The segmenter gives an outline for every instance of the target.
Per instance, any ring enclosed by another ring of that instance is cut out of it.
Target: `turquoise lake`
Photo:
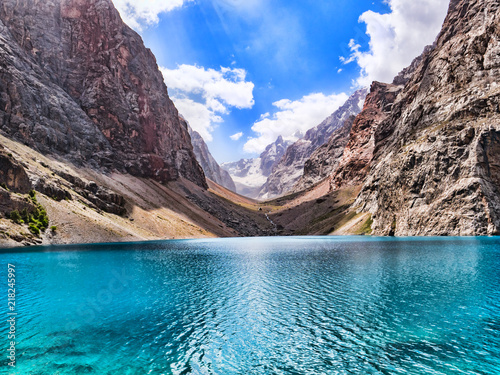
[[[500,238],[484,238],[272,237],[266,238],[184,240],[137,243],[42,247],[0,251],[0,279],[3,283],[2,312],[4,319],[0,334],[2,350],[1,373],[16,374],[371,374],[500,374]],[[8,369],[7,263],[16,265],[16,368]]]

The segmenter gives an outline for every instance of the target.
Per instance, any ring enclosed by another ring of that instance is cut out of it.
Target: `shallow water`
[[[16,265],[17,350],[15,371],[7,371],[6,360],[2,359],[1,372],[15,374],[500,374],[500,238],[407,238],[327,237],[277,238],[194,240],[33,248],[21,253],[0,252],[0,279],[6,284],[7,262]],[[0,335],[5,359],[8,345],[7,326],[4,322]],[[5,284],[2,308],[7,318],[7,288]]]

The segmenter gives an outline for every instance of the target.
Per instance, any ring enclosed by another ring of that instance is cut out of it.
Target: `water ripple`
[[[500,241],[496,239],[447,239],[274,238],[154,242],[140,244],[100,245],[97,252],[89,245],[67,252],[1,253],[0,258],[18,266],[18,305],[19,315],[18,374],[330,374],[500,374]]]

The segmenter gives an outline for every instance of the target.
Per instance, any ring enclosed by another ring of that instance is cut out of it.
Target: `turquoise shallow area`
[[[500,238],[405,238],[331,237],[265,238],[190,240],[124,244],[108,244],[34,248],[22,252],[0,251],[0,279],[4,284],[0,313],[5,317],[0,334],[0,344],[3,349],[0,373],[25,374],[381,374],[500,374]],[[15,264],[17,272],[17,365],[14,371],[6,371],[7,337],[7,263]]]

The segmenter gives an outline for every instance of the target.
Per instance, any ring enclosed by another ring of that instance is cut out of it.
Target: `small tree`
[[[29,223],[29,230],[34,234],[38,236],[40,234],[40,230],[35,223]]]
[[[10,213],[10,219],[16,223],[20,223],[22,218],[21,217],[21,216],[17,210],[15,210]]]
[[[35,190],[30,190],[29,195],[29,196],[34,203],[37,203],[36,194]]]

